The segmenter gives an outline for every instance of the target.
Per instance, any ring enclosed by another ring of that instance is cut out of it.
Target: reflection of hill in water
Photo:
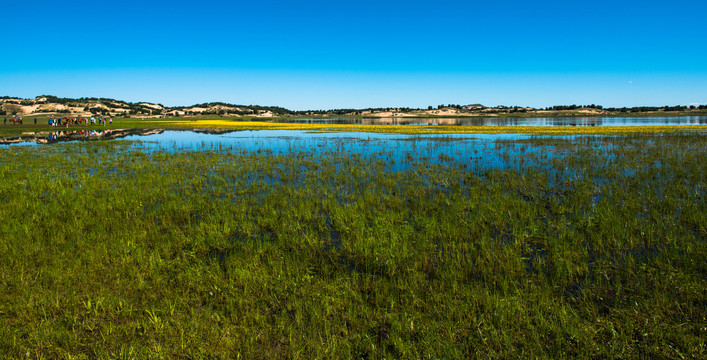
[[[242,132],[245,130],[239,130],[221,129],[215,130],[217,129],[192,129],[194,130],[189,130],[195,133],[206,134],[215,135],[219,135],[237,132]]]
[[[49,131],[43,132],[25,133],[19,136],[12,136],[0,137],[0,145],[4,145],[28,142],[34,142],[40,144],[52,143],[68,141],[87,141],[106,140],[122,138],[132,135],[150,135],[162,133],[165,130],[159,129],[106,129],[104,130],[85,130]]]

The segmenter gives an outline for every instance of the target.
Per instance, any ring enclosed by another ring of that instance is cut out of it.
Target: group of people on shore
[[[54,127],[60,126],[64,126],[68,127],[71,125],[79,126],[100,125],[111,125],[114,119],[110,118],[105,118],[101,117],[97,118],[93,117],[87,118],[83,118],[79,117],[73,118],[66,117],[62,118],[48,118],[48,125]],[[11,120],[13,125],[23,125],[23,118],[15,116]],[[4,118],[3,124],[7,126],[8,119]],[[37,125],[37,118],[34,118],[34,124]]]
[[[56,119],[52,118],[48,119],[49,126],[64,126],[68,127],[71,125],[85,126],[92,125],[103,125],[103,126],[112,124],[112,118],[103,118],[101,117],[97,118],[93,117],[87,118],[71,118],[65,117]]]

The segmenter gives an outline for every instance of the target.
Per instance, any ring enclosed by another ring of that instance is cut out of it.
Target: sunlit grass
[[[704,358],[707,354],[707,261],[707,137],[700,133],[641,133],[622,136],[590,136],[571,139],[538,137],[517,141],[496,141],[493,155],[507,158],[506,168],[489,169],[451,158],[437,162],[407,154],[411,165],[394,171],[385,153],[363,156],[332,150],[322,154],[306,151],[253,153],[232,148],[203,151],[152,151],[130,142],[74,143],[0,149],[0,354],[8,358],[395,358]],[[517,156],[517,147],[543,148]]]
[[[546,135],[574,135],[593,134],[602,135],[648,133],[663,133],[707,131],[707,125],[661,126],[600,126],[596,127],[582,126],[567,127],[555,126],[454,126],[402,125],[370,125],[348,124],[313,124],[291,123],[279,123],[244,121],[214,120],[166,120],[162,121],[150,120],[149,122],[155,126],[160,127],[203,128],[243,130],[266,130],[270,129],[285,130],[328,131],[399,133],[408,134],[415,134],[426,133],[430,134],[489,133],[520,133]]]
[[[11,136],[34,131],[91,130],[117,128],[125,129],[130,128],[148,128],[202,130],[283,130],[358,132],[395,133],[406,134],[442,134],[515,133],[545,135],[619,135],[652,133],[707,132],[707,125],[628,126],[457,126],[435,125],[379,125],[357,124],[327,124],[293,123],[259,121],[215,119],[181,119],[117,119],[110,125],[84,126],[75,126],[55,128],[48,127],[43,119],[38,126],[26,125],[22,127],[12,126],[6,126],[0,127],[0,135]]]

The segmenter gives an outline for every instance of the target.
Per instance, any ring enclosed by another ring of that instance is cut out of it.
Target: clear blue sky
[[[423,107],[447,103],[464,104],[544,106],[564,104],[601,104],[607,106],[667,105],[707,103],[707,2],[703,1],[424,1],[208,1],[34,1],[0,0],[4,49],[0,58],[0,95],[31,97],[46,94],[68,97],[108,97],[131,101],[148,101],[171,105],[187,105],[208,101],[283,106],[294,110],[391,106]]]

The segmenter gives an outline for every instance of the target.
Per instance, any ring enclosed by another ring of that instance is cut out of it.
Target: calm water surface
[[[517,140],[529,139],[532,135],[516,134],[433,134],[417,135],[351,132],[316,133],[293,130],[263,130],[259,131],[242,131],[219,134],[212,134],[187,131],[166,131],[162,133],[146,136],[133,135],[124,138],[123,141],[136,141],[135,146],[146,151],[221,151],[237,153],[255,153],[276,156],[285,156],[291,154],[302,154],[314,156],[338,155],[362,157],[385,161],[393,169],[405,169],[417,162],[425,162],[433,164],[463,163],[480,169],[505,168],[527,164],[527,155],[532,154],[551,157],[556,155],[555,149],[550,146],[531,145]]]
[[[54,144],[62,142],[89,141],[131,141],[135,149],[149,152],[160,151],[222,151],[236,153],[262,153],[274,156],[283,156],[295,153],[316,156],[336,155],[369,157],[385,161],[394,169],[407,168],[416,162],[423,161],[432,164],[463,163],[479,169],[506,168],[525,165],[533,159],[561,156],[561,151],[553,146],[522,141],[535,136],[522,134],[418,134],[414,135],[354,132],[312,132],[293,130],[278,130],[236,131],[216,133],[187,131],[133,130],[113,130],[107,129],[89,133],[72,131],[65,131],[24,136],[20,139],[5,139],[5,145],[0,144],[0,148],[18,145]],[[627,126],[650,125],[707,125],[707,115],[684,117],[550,118],[462,118],[430,119],[391,118],[385,119],[288,119],[287,122],[315,123],[368,124],[494,126]]]
[[[215,133],[190,131],[130,130],[107,130],[88,134],[79,132],[39,133],[27,138],[27,142],[17,142],[10,145],[0,145],[0,149],[17,145],[53,146],[67,142],[98,141],[129,141],[131,149],[150,153],[158,151],[174,152],[195,151],[211,151],[231,153],[262,154],[269,156],[287,156],[293,154],[300,156],[340,156],[359,157],[373,161],[383,161],[390,170],[405,170],[421,162],[432,165],[462,165],[476,171],[492,169],[517,168],[534,163],[538,160],[562,156],[562,150],[554,146],[522,141],[538,136],[522,134],[400,134],[353,132],[309,132],[301,130],[269,130],[235,131]],[[587,136],[562,136],[566,138]]]
[[[322,118],[276,120],[276,122],[288,122],[322,124],[362,124],[385,125],[445,125],[468,126],[644,126],[667,125],[707,125],[707,116],[682,116],[680,117],[576,117],[524,118],[485,117],[461,118],[334,118],[320,119]]]

